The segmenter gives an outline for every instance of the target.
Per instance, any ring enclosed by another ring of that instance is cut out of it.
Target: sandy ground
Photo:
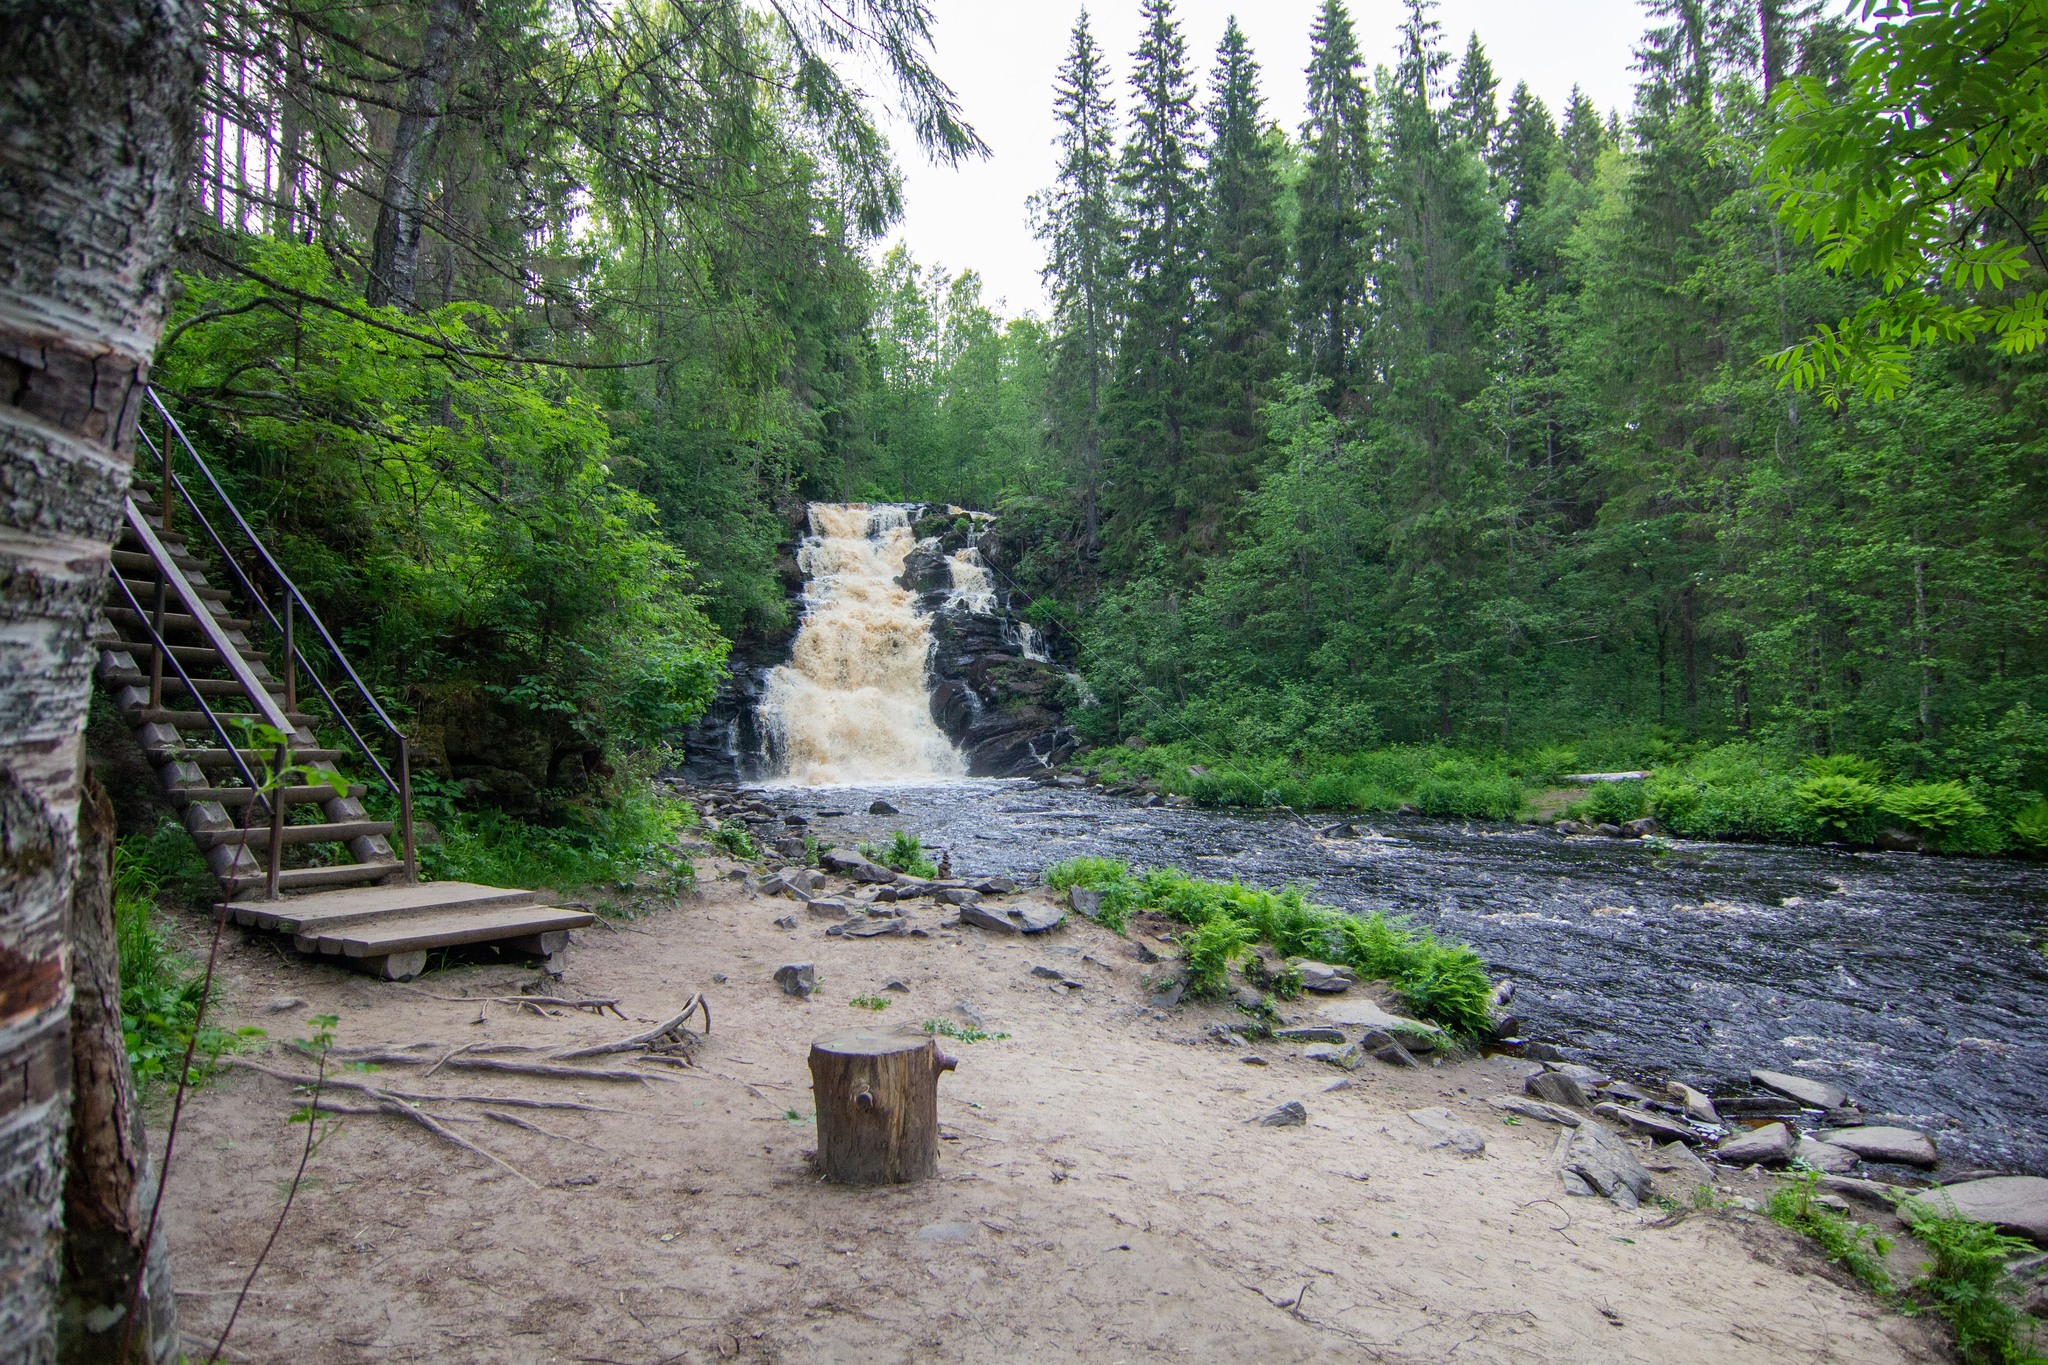
[[[667,1018],[693,990],[709,995],[715,1027],[693,1070],[640,1084],[592,1084],[389,1067],[371,1079],[422,1090],[579,1099],[619,1113],[522,1111],[557,1137],[479,1121],[456,1126],[540,1187],[390,1117],[349,1117],[323,1146],[237,1327],[226,1358],[269,1362],[454,1361],[524,1362],[1208,1360],[1883,1362],[1947,1359],[1933,1328],[1888,1314],[1792,1236],[1739,1209],[1669,1218],[1563,1194],[1551,1161],[1554,1127],[1504,1124],[1483,1097],[1518,1087],[1518,1063],[1496,1058],[1401,1071],[1372,1062],[1348,1077],[1282,1043],[1240,1049],[1206,1035],[1234,1013],[1213,1005],[1156,1015],[1128,944],[1084,921],[1027,940],[941,927],[943,911],[914,902],[925,936],[838,940],[787,900],[763,899],[704,862],[702,888],[625,926],[579,933],[556,993],[617,997],[631,1022]],[[185,1330],[208,1346],[274,1221],[305,1135],[284,1082],[233,1070],[190,1100],[166,1203]],[[961,1062],[941,1083],[941,1177],[918,1185],[859,1191],[819,1183],[810,1169],[809,1039],[844,1027],[945,1017],[966,1001],[1007,1039],[945,1045]],[[402,989],[317,965],[255,935],[224,947],[224,1015],[282,1040],[306,1034],[309,1015],[339,1015],[338,1043],[594,1042],[623,1037],[643,1024],[430,999],[508,993],[535,983],[531,968],[457,966]],[[1434,1148],[1407,1110],[1443,1105],[1487,1136],[1478,1159]],[[810,1001],[787,998],[770,979],[779,964],[815,961],[821,986]],[[1267,1128],[1245,1121],[1296,1098],[1311,1116],[1305,1127]],[[909,986],[880,1017],[848,1006],[895,978]],[[1029,972],[1050,964],[1086,985],[1070,991]]]

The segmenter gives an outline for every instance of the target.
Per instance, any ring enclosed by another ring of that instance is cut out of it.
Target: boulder
[[[1468,1158],[1478,1157],[1484,1153],[1486,1145],[1485,1136],[1479,1130],[1461,1122],[1446,1108],[1427,1108],[1408,1112],[1408,1117],[1425,1130],[1429,1139],[1422,1145],[1431,1149],[1447,1147]]]
[[[1591,1110],[1593,1101],[1587,1091],[1575,1078],[1558,1071],[1543,1071],[1530,1076],[1524,1082],[1525,1093],[1533,1098],[1552,1104],[1580,1110]]]
[[[1099,915],[1104,897],[1102,892],[1073,885],[1067,892],[1067,902],[1070,909],[1089,918],[1094,918]]]
[[[1856,1153],[1838,1145],[1802,1137],[1796,1144],[1794,1156],[1803,1163],[1827,1174],[1843,1174],[1855,1168],[1859,1160]]]
[[[907,920],[893,917],[879,918],[856,917],[829,927],[826,931],[829,936],[867,938],[905,934],[909,928]]]
[[[1419,1067],[1420,1064],[1399,1038],[1384,1030],[1370,1030],[1362,1037],[1359,1043],[1361,1050],[1371,1053],[1376,1059],[1391,1065],[1406,1067]]]
[[[1149,1002],[1150,1007],[1156,1009],[1168,1009],[1176,1007],[1185,995],[1186,985],[1185,980],[1174,980],[1162,990],[1152,996]]]
[[[1525,1096],[1503,1094],[1489,1097],[1487,1103],[1506,1113],[1567,1127],[1578,1127],[1584,1120],[1582,1115],[1568,1108]]]
[[[1654,1180],[1622,1140],[1597,1123],[1586,1123],[1559,1135],[1560,1174],[1569,1193],[1603,1195],[1624,1209],[1635,1209],[1650,1195]]]
[[[2025,1237],[2048,1247],[2048,1178],[2029,1176],[1997,1176],[1948,1184],[1913,1201],[1937,1213],[1954,1212],[1975,1221],[1990,1223],[2006,1234]]]
[[[1355,978],[1349,969],[1342,966],[1310,960],[1304,960],[1295,964],[1301,978],[1303,988],[1308,991],[1325,994],[1346,993],[1355,982]]]
[[[1613,1079],[1608,1073],[1592,1067],[1560,1059],[1546,1060],[1545,1069],[1570,1077],[1589,1092],[1610,1084]]]
[[[775,970],[774,979],[788,996],[807,998],[816,990],[815,964],[811,963],[787,964]]]
[[[1654,836],[1661,834],[1661,828],[1654,817],[1644,817],[1622,823],[1621,829],[1626,837],[1639,838]]]
[[[1700,1143],[1706,1140],[1704,1136],[1683,1122],[1639,1107],[1604,1103],[1594,1106],[1593,1113],[1622,1124],[1657,1141],[1691,1143]]]
[[[1758,1069],[1751,1071],[1750,1076],[1753,1082],[1777,1093],[1795,1100],[1808,1107],[1819,1109],[1835,1109],[1843,1107],[1849,1102],[1845,1090],[1832,1084],[1782,1072]]]
[[[1010,906],[996,907],[980,903],[978,895],[975,900],[959,905],[962,922],[997,932],[1029,934],[1043,932],[1059,925],[1067,913],[1064,909],[1046,901],[1026,900]]]
[[[820,898],[808,901],[806,908],[813,917],[837,921],[851,916],[854,912],[854,907],[851,903],[837,899]]]
[[[860,882],[879,885],[893,883],[898,876],[895,871],[874,863],[858,852],[838,847],[823,850],[819,856],[820,865],[832,872]]]
[[[1927,1134],[1907,1128],[1887,1126],[1861,1126],[1818,1131],[1812,1135],[1816,1140],[1849,1150],[1867,1161],[1895,1163],[1927,1168],[1935,1166],[1939,1159],[1935,1144]]]
[[[872,802],[868,810],[869,815],[895,815],[901,813],[899,809],[885,799],[878,799]]]
[[[1305,1048],[1303,1054],[1305,1058],[1337,1066],[1347,1071],[1356,1069],[1363,1061],[1363,1053],[1356,1044],[1315,1043]]]
[[[1013,879],[1007,876],[998,875],[981,879],[971,884],[972,889],[981,894],[1003,896],[1013,894],[1019,889],[1019,884]]]
[[[936,903],[963,907],[980,904],[982,894],[974,890],[964,888],[945,888],[932,892],[932,898]]]
[[[786,915],[773,921],[774,926],[781,929],[794,931],[798,926],[798,921],[795,915]]]
[[[1715,1150],[1716,1159],[1727,1165],[1783,1165],[1793,1157],[1795,1145],[1791,1130],[1784,1123],[1774,1123],[1724,1140]]]
[[[1299,1101],[1290,1101],[1255,1119],[1260,1126],[1278,1127],[1285,1126],[1301,1126],[1307,1124],[1307,1112],[1304,1105]]]
[[[1642,1158],[1642,1162],[1674,1198],[1686,1196],[1701,1185],[1712,1186],[1713,1170],[1684,1142],[1672,1142],[1656,1146]]]
[[[1305,1043],[1323,1043],[1341,1045],[1347,1041],[1347,1036],[1341,1029],[1318,1026],[1298,1026],[1282,1028],[1274,1031],[1274,1038],[1283,1041]]]
[[[1712,1099],[1704,1093],[1677,1080],[1667,1084],[1667,1092],[1670,1098],[1681,1106],[1689,1117],[1700,1122],[1721,1127],[1722,1121]]]
[[[1318,1017],[1332,1024],[1411,1033],[1419,1037],[1436,1035],[1442,1032],[1433,1026],[1411,1018],[1391,1013],[1370,998],[1363,995],[1321,1005],[1316,1012]]]

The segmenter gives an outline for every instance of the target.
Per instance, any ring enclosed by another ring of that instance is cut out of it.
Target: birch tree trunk
[[[366,300],[373,305],[410,308],[414,302],[422,232],[425,220],[428,159],[454,77],[457,59],[475,20],[474,0],[432,0],[420,63],[408,80],[405,103],[396,127],[372,245],[372,257],[366,283]]]
[[[67,919],[75,874],[81,738],[90,682],[89,624],[100,599],[129,470],[136,413],[162,314],[177,207],[191,152],[193,111],[202,62],[193,0],[0,0],[0,1025],[0,1360],[38,1362],[52,1360],[70,1071]]]

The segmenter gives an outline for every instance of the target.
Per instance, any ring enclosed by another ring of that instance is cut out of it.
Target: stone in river
[[[1347,1036],[1342,1030],[1330,1027],[1307,1026],[1276,1029],[1273,1036],[1278,1040],[1302,1043],[1324,1043],[1341,1045],[1347,1041]]]
[[[786,994],[801,998],[808,998],[816,989],[815,965],[811,963],[786,964],[775,971],[774,978]]]
[[[1586,1090],[1575,1078],[1557,1071],[1543,1071],[1530,1076],[1524,1081],[1524,1091],[1530,1096],[1548,1103],[1581,1110],[1590,1110],[1594,1104]]]
[[[1032,934],[1051,929],[1062,922],[1067,912],[1062,908],[1046,901],[1026,900],[1002,908],[981,904],[977,896],[974,901],[959,905],[962,922],[998,932]]]
[[[1795,1150],[1792,1132],[1784,1123],[1773,1123],[1723,1141],[1715,1150],[1715,1157],[1726,1165],[1781,1165],[1790,1160]]]
[[[1457,1120],[1449,1109],[1440,1107],[1408,1111],[1408,1117],[1428,1133],[1429,1139],[1424,1145],[1429,1148],[1448,1147],[1469,1159],[1484,1154],[1486,1144],[1484,1135],[1479,1130]]]
[[[1990,1223],[2006,1234],[2028,1237],[2037,1243],[2048,1247],[2048,1178],[2028,1176],[1999,1176],[1948,1184],[1914,1201],[1936,1213],[1956,1212],[1972,1220]]]
[[[1887,1126],[1862,1126],[1816,1132],[1813,1136],[1816,1140],[1844,1148],[1869,1161],[1895,1163],[1930,1168],[1938,1163],[1938,1154],[1934,1143],[1929,1136],[1916,1130]]]
[[[1835,1109],[1843,1107],[1849,1102],[1845,1091],[1832,1084],[1782,1072],[1758,1069],[1750,1072],[1752,1082],[1817,1109]]]
[[[1313,992],[1331,994],[1347,992],[1356,981],[1349,968],[1311,960],[1303,960],[1296,964],[1304,989]]]
[[[1692,1143],[1705,1142],[1705,1137],[1683,1122],[1637,1107],[1604,1103],[1594,1106],[1594,1113],[1627,1126],[1656,1140]]]
[[[1304,1105],[1298,1101],[1289,1101],[1255,1120],[1261,1126],[1300,1126],[1307,1124],[1307,1112]]]
[[[1704,1093],[1677,1080],[1667,1084],[1667,1092],[1670,1098],[1682,1106],[1689,1117],[1704,1123],[1720,1126],[1722,1121],[1712,1099]]]
[[[1827,1174],[1843,1174],[1855,1168],[1859,1160],[1856,1153],[1838,1145],[1802,1137],[1797,1144],[1794,1155],[1801,1161]]]
[[[886,800],[878,799],[870,804],[868,813],[872,815],[893,815],[901,813],[898,808]]]

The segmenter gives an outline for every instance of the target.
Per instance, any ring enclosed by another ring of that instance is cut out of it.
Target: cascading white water
[[[964,776],[965,761],[932,719],[925,677],[931,640],[929,620],[917,611],[917,596],[898,584],[914,542],[907,510],[901,506],[813,503],[808,512],[811,533],[799,548],[798,561],[806,576],[803,617],[789,662],[769,672],[760,712],[777,765],[774,781],[802,785],[931,781]]]
[[[948,560],[952,587],[949,605],[958,605],[971,612],[985,614],[995,611],[997,604],[995,585],[992,576],[980,560],[977,549],[970,547],[953,553]]]

